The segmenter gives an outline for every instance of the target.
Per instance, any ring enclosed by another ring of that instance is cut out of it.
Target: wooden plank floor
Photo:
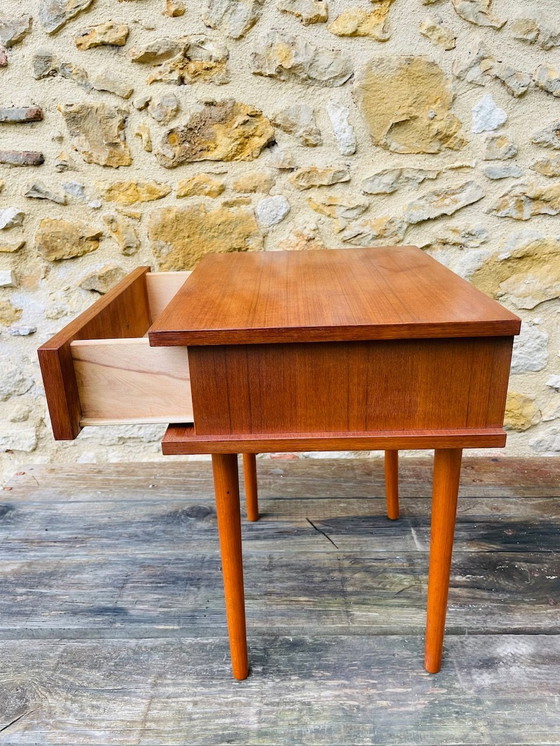
[[[259,460],[262,520],[243,526],[251,675],[245,683],[231,680],[209,463],[119,464],[107,466],[32,466],[15,476],[0,497],[0,744],[170,744],[311,745],[560,744],[560,460],[471,459],[465,460],[457,526],[444,663],[441,674],[430,676],[422,667],[431,473],[430,460],[403,460],[401,471],[402,517],[397,523],[385,519],[381,460]]]

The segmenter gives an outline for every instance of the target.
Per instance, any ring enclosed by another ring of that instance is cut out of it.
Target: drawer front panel
[[[369,432],[376,431],[501,427],[503,420],[513,337],[492,338],[475,338],[303,344],[189,347],[189,361],[196,432],[200,434]]]

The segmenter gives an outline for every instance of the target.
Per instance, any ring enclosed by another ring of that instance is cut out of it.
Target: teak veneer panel
[[[190,278],[165,309],[149,331],[150,344],[154,346],[181,345],[257,344],[414,338],[496,336],[518,334],[521,320],[415,246],[365,248],[300,252],[268,252],[207,255],[198,265]]]
[[[512,337],[493,338],[410,340],[269,345],[241,345],[189,348],[193,408],[197,434],[303,433],[356,432],[502,427],[512,343]]]

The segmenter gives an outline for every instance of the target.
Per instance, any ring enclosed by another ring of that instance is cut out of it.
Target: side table
[[[165,454],[212,454],[212,458],[233,675],[239,680],[248,676],[238,478],[236,455],[286,451],[385,450],[389,493],[394,497],[389,509],[396,515],[396,455],[399,449],[435,449],[425,665],[431,674],[440,670],[462,449],[505,446],[503,421],[513,339],[520,329],[520,319],[417,248],[400,246],[365,249],[213,255],[205,257],[148,330],[151,347],[187,347],[194,425],[170,425],[161,445]]]

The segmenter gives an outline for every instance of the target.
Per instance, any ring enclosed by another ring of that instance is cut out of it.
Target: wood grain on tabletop
[[[386,247],[300,252],[272,252],[215,254],[206,256],[150,329],[149,336],[151,345],[253,344],[304,341],[331,341],[377,339],[509,335],[519,333],[519,318],[414,246]]]

